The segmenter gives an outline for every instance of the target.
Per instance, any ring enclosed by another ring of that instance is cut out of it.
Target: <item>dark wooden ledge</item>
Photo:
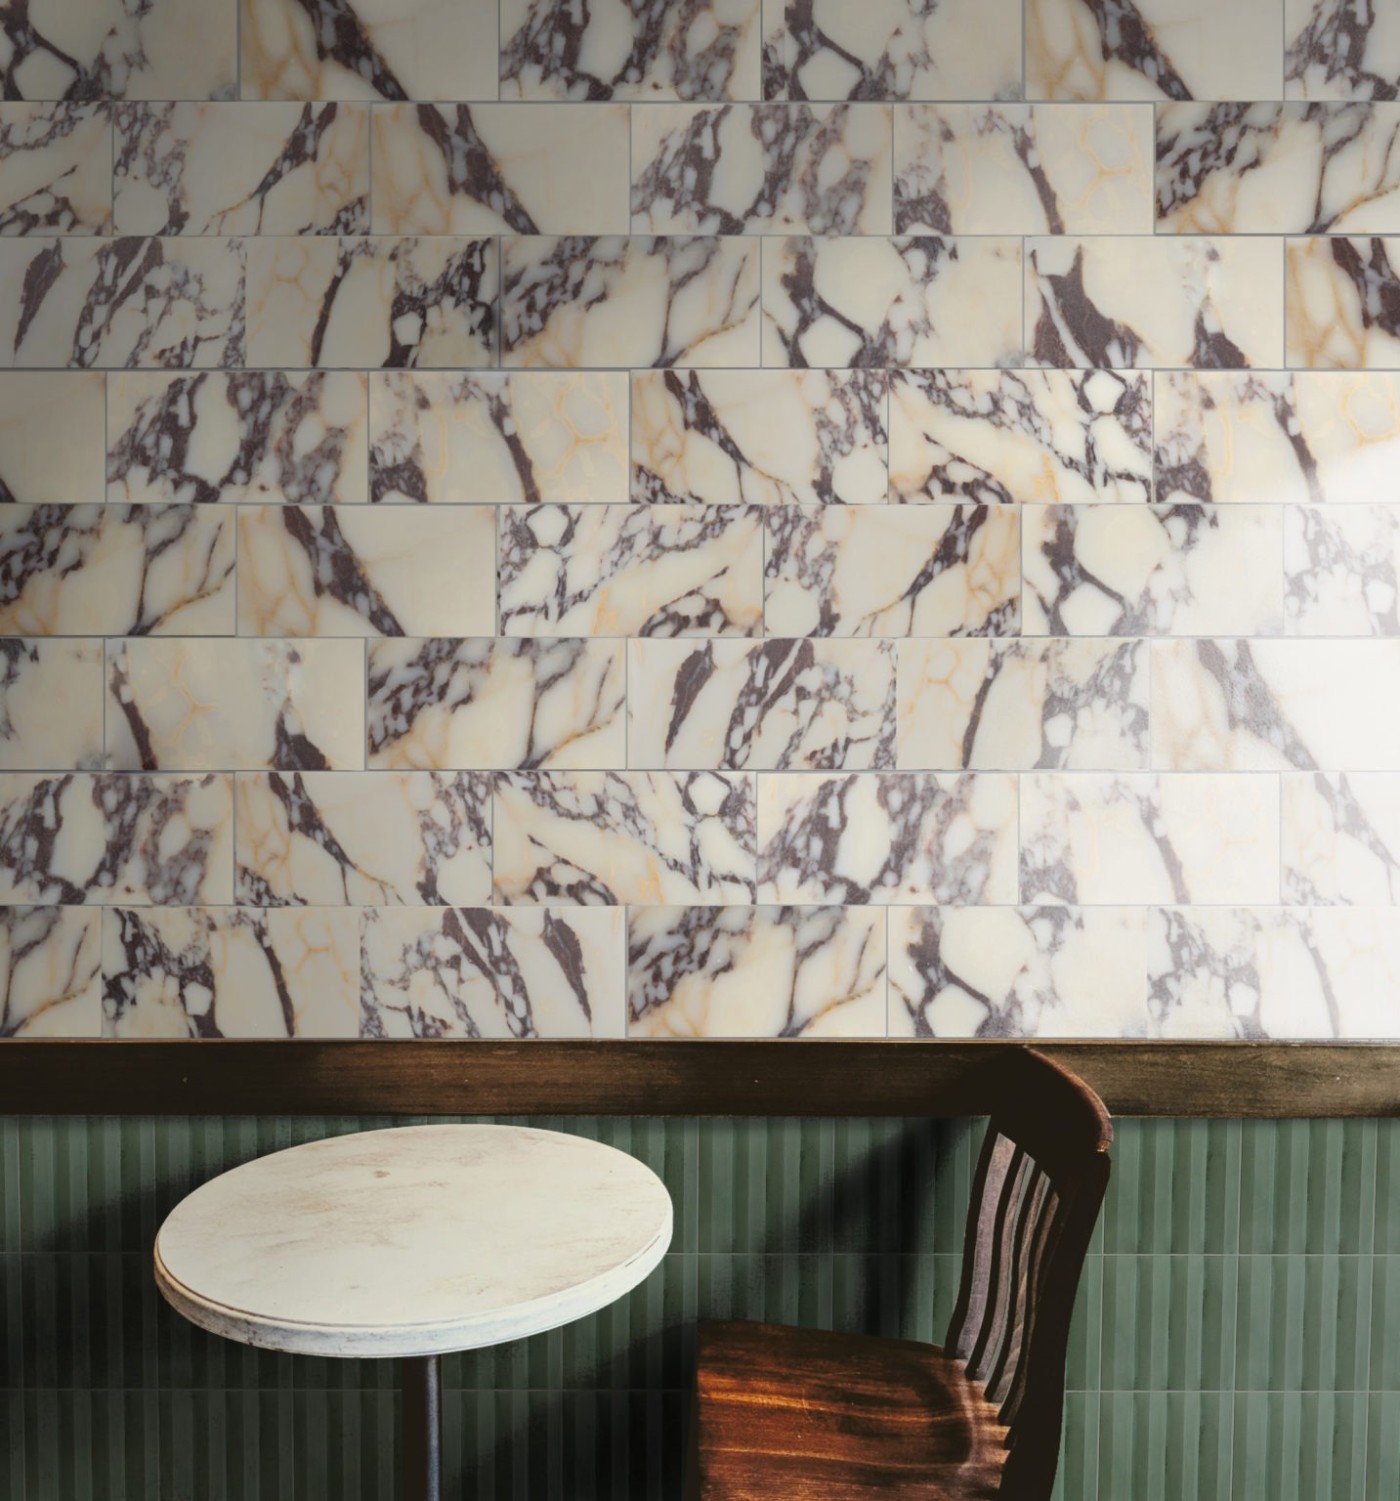
[[[208,1115],[353,1114],[413,1115],[954,1116],[981,1113],[974,1065],[1008,1043],[921,1041],[626,1041],[592,1042],[180,1041],[0,1040],[0,1114]],[[1043,1051],[1088,1081],[1116,1115],[1238,1118],[1400,1116],[1400,1043],[1237,1043],[1069,1042],[1040,1045]]]

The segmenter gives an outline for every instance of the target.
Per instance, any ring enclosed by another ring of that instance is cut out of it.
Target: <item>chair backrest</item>
[[[1106,1191],[1112,1128],[1103,1104],[1085,1084],[1030,1049],[1017,1049],[988,1065],[985,1079],[992,1112],[973,1186],[958,1299],[944,1346],[983,1387],[1008,1432],[1008,1451],[1000,1494],[1010,1501],[1043,1501],[1051,1495],[1058,1460],[1070,1320],[1083,1262]]]

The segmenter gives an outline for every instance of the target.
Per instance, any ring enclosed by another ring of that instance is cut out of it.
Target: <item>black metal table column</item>
[[[407,1359],[400,1361],[401,1410],[401,1501],[442,1501],[441,1470],[441,1357],[435,1356]]]

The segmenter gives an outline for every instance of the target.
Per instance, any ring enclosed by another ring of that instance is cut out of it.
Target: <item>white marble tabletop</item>
[[[483,1125],[434,1125],[375,1131],[320,1140],[250,1161],[202,1185],[171,1211],[154,1247],[156,1279],[163,1296],[193,1324],[238,1342],[295,1353],[351,1357],[425,1356],[504,1342],[562,1325],[608,1304],[642,1281],[663,1257],[671,1238],[673,1206],[654,1172],[621,1151],[583,1138],[538,1129]]]

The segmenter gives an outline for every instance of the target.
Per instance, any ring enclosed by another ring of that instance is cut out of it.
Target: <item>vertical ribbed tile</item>
[[[1052,1501],[1098,1501],[1099,1412],[1102,1399],[1097,1392],[1069,1391],[1065,1398],[1062,1449]]]
[[[1240,1217],[1241,1123],[1229,1121],[1122,1120],[1115,1123],[1112,1172],[1102,1219],[1104,1249],[1111,1253],[1174,1253],[1193,1254],[1232,1252],[1237,1248]]]
[[[1362,1381],[1357,1384],[1375,1391],[1400,1392],[1400,1256],[1378,1255],[1371,1264],[1372,1274],[1372,1300],[1371,1304],[1372,1336],[1369,1357],[1369,1382]]]
[[[1234,1439],[1235,1494],[1266,1496],[1275,1501],[1370,1501],[1365,1479],[1367,1412],[1365,1398],[1353,1393],[1283,1393],[1242,1392],[1235,1398]]]
[[[1245,1252],[1361,1254],[1371,1252],[1377,1208],[1376,1192],[1376,1123],[1369,1121],[1294,1120],[1241,1122],[1242,1145],[1240,1205],[1240,1251]]]
[[[1400,1493],[1400,1393],[1372,1393],[1368,1407],[1365,1495],[1369,1497],[1393,1496]]]
[[[1251,1501],[1265,1492],[1235,1492],[1231,1472],[1234,1397],[1230,1394],[1182,1392],[1105,1392],[1099,1400],[1099,1463],[1098,1494],[1105,1501]]]
[[[1374,1249],[1376,1253],[1400,1253],[1400,1118],[1374,1122],[1377,1138]]]
[[[1108,1255],[1104,1259],[1102,1388],[1111,1391],[1229,1391],[1235,1384],[1237,1295],[1235,1259],[1226,1257],[1142,1256]]]
[[[1373,1293],[1370,1258],[1318,1256],[1242,1256],[1239,1260],[1236,1387],[1241,1391],[1366,1390],[1372,1338]]]

